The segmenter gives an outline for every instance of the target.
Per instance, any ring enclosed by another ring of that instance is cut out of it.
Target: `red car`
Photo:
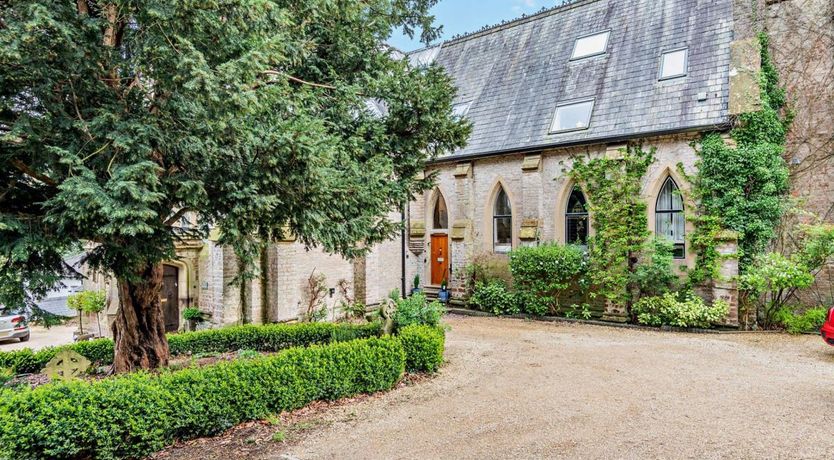
[[[823,339],[827,344],[834,346],[834,306],[828,312],[827,318],[825,322],[822,327],[820,332]]]

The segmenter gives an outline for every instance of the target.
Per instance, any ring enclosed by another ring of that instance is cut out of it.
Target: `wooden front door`
[[[430,261],[431,265],[431,285],[440,285],[445,278],[448,281],[449,266],[448,235],[431,235],[431,257]]]
[[[165,322],[165,326],[166,332],[170,332],[177,331],[179,327],[179,307],[178,302],[179,298],[178,283],[178,268],[170,265],[163,265],[163,285],[161,301]]]

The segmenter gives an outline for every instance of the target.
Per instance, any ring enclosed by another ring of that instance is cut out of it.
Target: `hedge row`
[[[213,435],[245,421],[264,418],[268,415],[301,407],[315,400],[329,400],[392,388],[401,377],[407,363],[419,370],[435,370],[442,359],[442,330],[426,326],[411,326],[403,329],[401,335],[290,349],[274,355],[224,362],[215,365],[163,372],[157,375],[141,372],[91,382],[81,381],[48,384],[40,387],[0,391],[0,458],[42,459],[83,458],[141,458],[178,440]]]
[[[377,323],[359,325],[324,323],[295,324],[247,325],[168,335],[168,342],[171,355],[176,355],[233,351],[243,349],[251,349],[263,352],[273,352],[292,347],[345,341],[381,335],[381,326]],[[114,347],[113,341],[109,339],[99,339],[58,347],[45,348],[35,352],[30,349],[25,349],[7,352],[0,352],[0,368],[11,368],[15,374],[38,373],[60,350],[71,349],[91,360],[95,365],[107,365],[113,363]]]

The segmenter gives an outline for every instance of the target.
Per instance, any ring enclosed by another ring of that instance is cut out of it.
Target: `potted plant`
[[[450,298],[450,293],[447,288],[447,281],[445,278],[441,281],[440,290],[438,293],[438,299],[442,302],[447,304]]]
[[[183,317],[186,321],[188,331],[195,331],[198,324],[204,321],[204,317],[203,312],[196,307],[188,307],[183,310]]]
[[[419,274],[414,276],[413,283],[413,289],[411,290],[411,294],[413,295],[421,292],[420,285],[420,278]]]

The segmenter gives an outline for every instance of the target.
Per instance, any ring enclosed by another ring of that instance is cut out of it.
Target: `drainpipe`
[[[408,202],[406,202],[401,208],[401,222],[402,226],[401,231],[401,296],[404,297],[406,296],[406,233],[407,216],[409,212],[409,206]]]

